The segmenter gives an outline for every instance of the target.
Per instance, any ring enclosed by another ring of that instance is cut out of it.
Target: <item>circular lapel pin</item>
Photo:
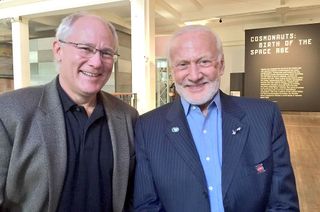
[[[172,127],[171,131],[174,133],[179,132],[179,127]]]

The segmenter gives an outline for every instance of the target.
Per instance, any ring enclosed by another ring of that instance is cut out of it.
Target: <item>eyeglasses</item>
[[[112,60],[115,62],[118,58],[119,55],[116,53],[111,49],[98,49],[89,45],[81,43],[77,43],[68,41],[64,41],[59,39],[59,42],[66,44],[72,45],[73,46],[79,50],[79,54],[83,57],[89,58],[93,57],[96,53],[97,52],[99,52],[101,56],[102,60],[108,62]]]
[[[202,68],[207,68],[213,66],[217,63],[217,60],[215,59],[201,58],[193,62],[195,63],[197,67]],[[183,60],[177,63],[178,64],[173,65],[173,68],[180,70],[187,70],[190,66],[193,61]]]

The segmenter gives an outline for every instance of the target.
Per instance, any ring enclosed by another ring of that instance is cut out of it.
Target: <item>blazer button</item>
[[[203,192],[204,197],[208,199],[209,197],[208,192],[204,191]]]

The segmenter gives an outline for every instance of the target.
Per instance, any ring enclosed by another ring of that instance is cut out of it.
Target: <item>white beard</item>
[[[183,85],[175,83],[176,92],[189,103],[193,105],[202,105],[212,100],[215,95],[218,91],[220,86],[220,77],[214,81],[209,83],[209,87],[208,92],[204,94],[201,98],[194,98],[188,95],[188,93],[183,86]]]

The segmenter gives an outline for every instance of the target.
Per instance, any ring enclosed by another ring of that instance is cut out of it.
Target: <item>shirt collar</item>
[[[218,91],[213,98],[209,104],[209,108],[213,106],[213,104],[214,106],[213,101],[217,107],[218,111],[221,111],[221,107],[220,92]],[[188,102],[182,97],[180,95],[181,99],[181,101],[184,111],[186,117],[189,113],[191,106],[197,106],[198,108],[198,105],[193,105]]]
[[[65,113],[74,107],[78,105],[68,96],[68,95],[63,89],[61,85],[60,84],[58,76],[57,78],[57,87],[61,102],[61,103],[63,107]],[[103,105],[100,93],[98,93],[97,96],[97,102],[96,109],[97,107],[100,115],[103,111]]]
[[[63,107],[65,113],[66,112],[70,110],[70,109],[76,105],[67,94],[63,89],[60,84],[59,79],[59,77],[57,77],[57,87],[61,102],[61,103]]]

